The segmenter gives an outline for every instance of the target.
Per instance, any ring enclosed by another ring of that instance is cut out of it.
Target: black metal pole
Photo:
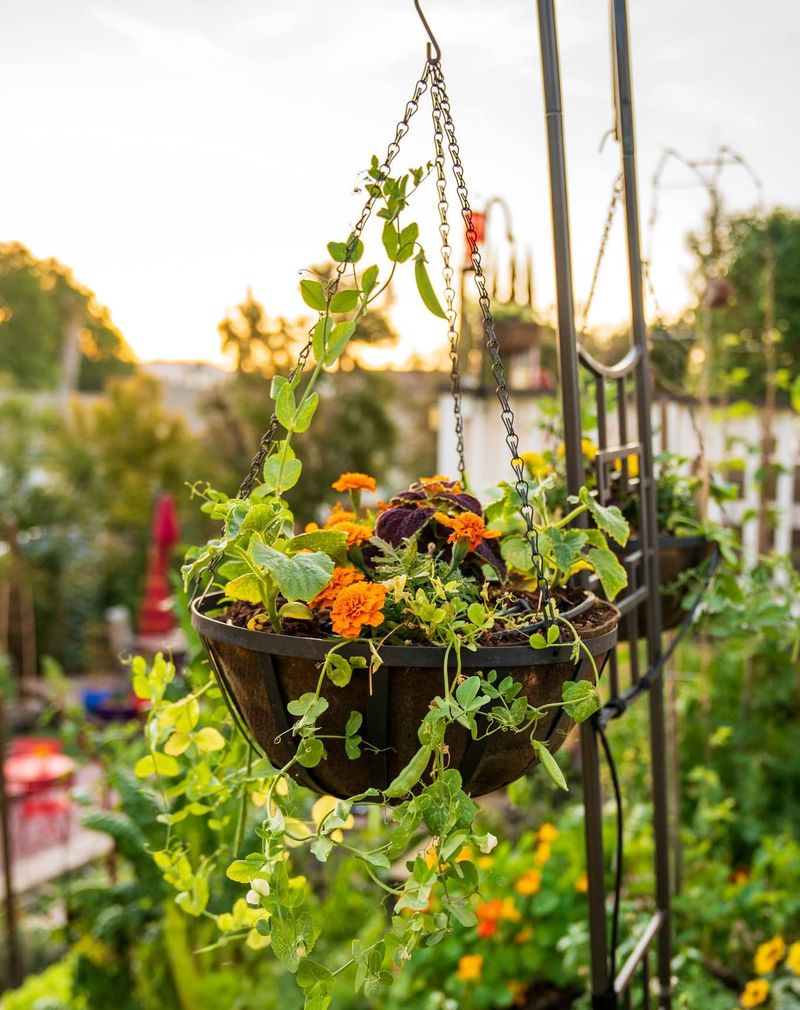
[[[636,381],[636,407],[641,446],[640,473],[642,506],[639,531],[644,555],[645,575],[648,587],[646,606],[648,657],[650,666],[658,662],[661,652],[660,581],[651,423],[652,404],[647,329],[645,320],[636,169],[635,141],[627,0],[611,0],[612,38],[613,42],[617,133],[621,147],[633,341],[639,352]],[[663,689],[663,675],[659,672],[650,689],[650,727],[655,855],[656,899],[662,922],[658,935],[658,975],[660,986],[659,1008],[666,1010],[671,1006],[671,939],[670,916],[669,822]]]
[[[560,70],[554,0],[537,0],[547,133],[555,268],[559,366],[564,434],[567,485],[570,493],[576,494],[585,480],[582,451],[577,339],[575,323]],[[604,998],[613,993],[608,961],[604,853],[602,831],[602,792],[597,739],[593,725],[586,723],[581,728],[581,743],[586,840],[592,986],[593,996]]]
[[[581,423],[578,372],[578,353],[575,324],[563,120],[560,71],[554,0],[538,0],[538,11],[549,162],[553,240],[554,244],[559,368],[561,386],[567,484],[569,493],[576,495],[584,481],[581,441]]]

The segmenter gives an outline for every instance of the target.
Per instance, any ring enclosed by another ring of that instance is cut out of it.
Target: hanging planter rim
[[[346,658],[360,656],[369,659],[371,654],[368,646],[362,643],[341,645],[342,639],[278,634],[248,629],[208,616],[207,611],[220,605],[223,593],[209,593],[203,599],[197,598],[191,602],[191,624],[202,637],[227,643],[250,651],[322,661],[331,649],[338,646],[337,652]],[[527,644],[480,646],[474,651],[465,648],[461,650],[461,668],[476,669],[496,666],[509,667],[531,667],[569,661],[572,643],[566,643],[535,650]],[[442,668],[446,648],[438,646],[415,645],[411,646],[382,646],[378,651],[386,667]],[[608,612],[608,630],[601,630],[605,625],[597,626],[602,633],[581,639],[593,656],[609,650],[616,643],[620,612],[608,601],[596,600],[596,604]],[[567,618],[576,611],[584,611],[585,601],[563,615]],[[451,649],[450,665],[456,667],[456,657]]]

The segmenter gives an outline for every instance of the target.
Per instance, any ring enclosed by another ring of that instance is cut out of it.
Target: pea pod
[[[432,755],[432,750],[430,746],[424,745],[416,753],[409,763],[402,770],[383,792],[384,796],[391,799],[405,796],[421,778],[425,771]]]

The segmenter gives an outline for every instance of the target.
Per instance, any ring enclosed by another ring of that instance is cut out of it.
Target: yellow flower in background
[[[640,469],[639,462],[639,458],[638,454],[629,454],[627,458],[628,474],[629,478],[635,478],[639,476]],[[622,460],[617,458],[614,462],[614,467],[618,472],[622,472]]]
[[[581,448],[583,457],[591,462],[596,458],[598,452],[598,448],[592,440],[584,436],[581,440]],[[557,453],[560,458],[564,458],[566,454],[565,446],[563,442],[558,445]]]
[[[480,869],[488,869],[492,867],[494,860],[491,855],[483,855],[478,858],[477,864]]]
[[[502,909],[499,917],[507,921],[518,922],[521,920],[521,914],[515,903],[513,898],[509,896],[502,900]]]
[[[479,954],[468,954],[461,957],[456,975],[459,980],[465,982],[471,982],[478,981],[481,976],[483,964],[483,956]]]
[[[328,795],[323,795],[317,799],[312,807],[311,814],[312,819],[317,827],[333,812],[338,802],[338,798]],[[353,815],[349,814],[341,828],[338,828],[329,833],[329,837],[335,842],[340,843],[343,839],[343,830],[348,830],[352,828],[355,823]]]
[[[588,893],[588,875],[584,872],[576,879],[575,886],[576,891],[580,893]]]
[[[541,843],[552,843],[559,837],[559,830],[551,823],[544,823],[539,829],[537,833],[537,841]]]
[[[800,940],[790,945],[787,955],[786,964],[789,969],[796,974],[800,975]]]
[[[542,842],[537,847],[535,858],[537,865],[542,866],[546,864],[550,859],[552,850],[551,845],[547,842]]]
[[[777,965],[786,956],[786,945],[784,939],[780,936],[775,936],[770,940],[760,945],[757,949],[754,959],[754,964],[755,970],[758,974],[762,975],[771,973]]]
[[[542,454],[534,451],[520,453],[520,457],[533,477],[538,480],[542,480],[553,471],[552,465],[548,463]]]
[[[524,897],[530,896],[535,894],[540,890],[541,884],[541,872],[537,869],[532,869],[524,873],[516,882],[514,886],[517,893]]]
[[[519,945],[527,943],[533,936],[533,931],[530,926],[526,926],[515,935],[514,942]]]
[[[473,858],[473,849],[469,846],[465,846],[460,850],[458,854],[455,858],[456,863],[464,861],[471,861]]]
[[[748,982],[740,996],[740,1000],[742,1007],[750,1009],[759,1006],[765,1002],[769,995],[770,987],[769,982],[764,979],[756,979]]]

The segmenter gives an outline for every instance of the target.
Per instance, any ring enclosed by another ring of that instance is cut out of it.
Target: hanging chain
[[[449,206],[446,191],[445,156],[443,147],[444,133],[441,108],[434,99],[432,113],[434,132],[436,183],[438,192],[439,230],[441,239],[442,275],[444,280],[445,312],[448,324],[448,341],[451,366],[450,381],[454,416],[458,469],[462,484],[466,486],[466,472],[465,468],[462,405],[462,397],[460,385],[459,332],[456,325],[457,315],[454,305],[455,291],[452,285],[454,271],[450,261],[452,250],[450,242],[450,224],[448,218]]]
[[[589,291],[582,313],[582,323],[578,331],[580,336],[584,337],[599,278],[600,271],[605,255],[617,207],[623,191],[623,175],[621,171],[615,179],[599,247]]]
[[[492,364],[492,370],[496,383],[496,393],[501,406],[501,419],[506,431],[505,440],[511,454],[511,466],[516,478],[515,486],[520,502],[519,510],[526,527],[526,538],[530,546],[533,566],[537,577],[537,587],[542,595],[542,607],[546,620],[555,621],[555,610],[543,568],[544,560],[539,549],[538,536],[534,523],[534,510],[529,500],[530,487],[524,475],[524,463],[519,454],[519,439],[514,426],[514,415],[510,405],[510,395],[495,330],[477,239],[460,153],[440,63],[432,60],[430,66],[432,103],[439,114],[446,135],[463,218],[466,228],[466,238],[482,315],[486,345]]]
[[[400,143],[408,130],[411,119],[418,110],[419,100],[427,90],[430,73],[430,64],[426,62],[423,74],[417,82],[411,98],[407,103],[403,117],[397,124],[395,136],[388,146],[386,155],[379,171],[383,177],[388,176],[391,165],[400,149]],[[278,426],[277,416],[273,413],[268,427],[261,439],[258,450],[251,461],[248,473],[241,485],[238,494],[238,498],[248,498],[258,480],[262,465],[274,442]],[[379,194],[370,187],[370,195],[365,203],[358,221],[352,230],[347,246],[348,252],[354,249],[370,217]],[[299,353],[297,361],[288,376],[290,382],[294,380],[306,365],[312,346],[311,329],[308,340]],[[345,271],[349,265],[347,258],[337,265],[336,273],[327,292],[331,298],[335,294]]]

